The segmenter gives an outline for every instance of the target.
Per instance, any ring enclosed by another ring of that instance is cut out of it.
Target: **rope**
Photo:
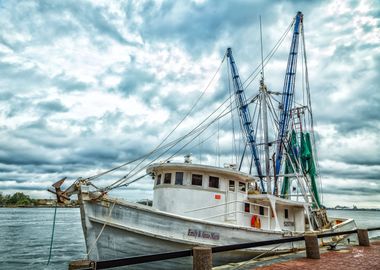
[[[310,89],[308,71],[307,59],[306,48],[304,30],[304,26],[302,23],[301,27],[301,31],[302,45],[301,47],[303,52],[303,57],[305,69],[305,74],[304,72],[306,89],[307,101],[307,106],[309,111],[308,118],[309,116],[310,131],[312,138],[312,148],[314,160],[315,164],[317,168],[317,172],[320,191],[322,191],[323,187],[322,179],[319,175],[319,162],[317,149],[316,144],[316,140],[314,130],[314,122],[311,101]],[[321,196],[321,200],[323,204],[323,192],[320,192]]]
[[[214,131],[211,131],[211,134],[207,136],[204,136],[207,138],[201,141],[200,140],[200,144],[204,144],[211,138],[217,135]],[[226,128],[227,123],[224,123],[221,127],[222,130],[224,130],[225,126]],[[194,145],[196,146],[193,146],[193,148],[196,147],[198,147],[198,145]]]
[[[189,111],[176,126],[164,139],[155,149],[148,153],[140,157],[103,172],[87,178],[89,180],[93,180],[104,175],[119,169],[135,162],[141,160],[129,173],[109,186],[113,189],[113,186],[118,186],[119,183],[125,179],[127,179],[130,174],[137,169],[139,165],[140,165],[150,156],[163,148],[169,147],[165,144],[164,147],[161,147],[163,144],[170,136],[191,113],[213,81],[219,72],[222,65],[226,57],[226,53],[222,60],[220,65],[210,81],[204,90],[193,105]],[[264,61],[265,61],[264,66],[266,65],[277,50],[286,36],[290,29],[294,22],[292,22],[280,39],[265,58]],[[259,69],[260,65],[248,76],[248,78],[244,81],[243,85],[253,76],[255,72]],[[252,82],[258,75],[257,73],[251,80],[245,87],[245,88],[249,86]],[[229,97],[227,100],[231,98]],[[171,143],[167,144],[170,145]]]
[[[49,255],[47,263],[48,266],[49,264],[51,259],[52,251],[53,242],[55,229],[56,218],[57,208],[57,204],[56,202],[54,213],[53,224],[51,237],[50,246]]]
[[[176,140],[168,144],[164,147],[162,147],[163,149],[166,147],[170,146],[170,147],[146,165],[141,169],[141,168],[136,172],[130,176],[131,175],[129,174],[121,178],[114,183],[110,186],[108,188],[109,190],[122,186],[131,176],[132,177],[138,174],[143,169],[151,164],[170,150],[176,145],[180,142],[189,137],[195,134],[197,134],[197,136],[190,141],[181,148],[173,155],[172,155],[163,162],[165,162],[174,156],[181,150],[190,143],[198,136],[204,132],[210,125],[219,119],[225,116],[227,114],[223,114],[228,108],[223,109],[223,110],[216,118],[212,119],[210,123],[206,123],[207,120],[222,108],[224,104],[230,100],[229,96],[222,104],[218,106],[218,107],[193,129],[189,132],[183,136]],[[129,175],[130,177],[128,178],[127,178]],[[235,108],[232,109],[236,109],[236,106]]]
[[[211,114],[195,128],[190,132],[184,136],[183,137],[183,138],[187,138],[189,133],[194,133],[190,135],[196,134],[189,142],[185,143],[182,147],[169,157],[162,163],[164,163],[169,160],[173,157],[175,156],[188,145],[192,142],[200,135],[211,125],[215,122],[229,113],[229,111],[225,111],[229,108],[227,107],[215,118],[208,123],[203,126],[199,126],[202,124],[216,112],[221,108],[224,103],[230,99],[228,99],[221,105]],[[130,177],[132,177],[136,175],[142,171],[143,169],[151,164],[160,157],[167,153],[168,151],[172,149],[175,145],[174,145],[161,154],[156,158],[154,159],[145,166],[141,168]],[[111,189],[109,190],[126,185],[122,183],[124,183],[129,179],[124,177],[120,179],[117,181],[124,180],[120,182],[119,183],[119,184],[108,188]],[[195,130],[198,132],[193,132]]]
[[[232,270],[236,270],[259,258],[276,249],[282,245],[283,245],[285,244],[280,244],[276,246],[271,249],[268,250],[260,254],[249,260],[244,262],[240,265],[236,265],[238,266],[234,268],[232,268]]]
[[[138,169],[138,168],[148,157],[162,149],[168,148],[161,154],[150,162],[145,166],[142,167],[144,168],[148,166],[172,149],[176,145],[181,141],[186,138],[195,134],[200,131],[198,135],[204,132],[203,127],[198,128],[203,124],[215,113],[228,101],[231,99],[231,95],[213,112],[203,121],[196,127],[188,133],[180,138],[169,143],[163,146],[163,144],[167,139],[179,126],[184,120],[191,113],[214,79],[219,72],[223,62],[224,62],[226,56],[225,54],[218,69],[205,89],[194,104],[188,113],[184,117],[177,125],[172,132],[171,132],[165,137],[164,141],[159,144],[154,150],[143,156],[132,161],[123,164],[110,170],[104,172],[94,176],[87,178],[90,180],[94,179],[125,166],[134,162],[142,159],[129,173],[107,187],[105,188],[110,190],[125,185],[127,180],[141,172],[142,168]],[[264,61],[264,66],[268,63],[271,58],[275,53],[285,38],[290,29],[294,22],[292,22],[276,44],[265,58]],[[251,74],[243,84],[244,84],[253,76],[256,71],[260,66],[260,64]],[[251,80],[245,87],[245,88],[249,86],[252,82],[259,74],[256,74]],[[207,128],[210,125],[206,125]],[[192,139],[189,143],[193,141]],[[182,147],[180,150],[184,148]],[[131,173],[135,171],[135,173]]]
[[[145,174],[133,180],[122,185],[118,185],[117,187],[126,187],[135,182],[149,175],[148,173]]]
[[[209,82],[206,87],[202,92],[190,109],[177,125],[175,127],[164,139],[164,140],[159,143],[155,148],[153,152],[159,149],[162,145],[175,131],[192,112],[195,108],[205,93],[211,85],[215,78],[219,72],[226,58],[226,54],[225,54],[218,68]],[[130,174],[138,168],[138,166],[142,164],[148,157],[149,156],[145,156],[129,173],[122,178],[123,179],[127,178]],[[119,180],[112,184],[111,183],[111,187],[117,184]]]
[[[269,61],[273,56],[278,49],[289,32],[294,23],[295,19],[293,19],[293,21],[291,23],[280,38],[275,45],[264,59],[264,65],[262,65],[265,67]],[[259,69],[259,68],[263,66],[260,64],[254,70],[247,78],[243,83],[244,88],[247,88],[260,73],[260,72],[253,77],[248,83],[248,81]]]
[[[178,127],[184,120],[190,114],[206,91],[211,84],[211,83],[219,72],[223,62],[224,62],[226,55],[224,55],[220,65],[212,78],[206,88],[199,97],[190,110],[175,128],[172,132],[171,132],[165,137],[164,141],[159,144],[154,150],[140,157],[116,167],[93,176],[87,178],[88,180],[92,180],[104,175],[128,165],[142,159],[144,160],[151,155],[157,151],[163,149],[160,147],[163,143]],[[277,50],[290,30],[293,23],[292,22],[268,55],[264,59],[264,67],[266,65]],[[256,68],[248,77],[243,83],[243,85],[251,78],[260,67],[259,64]],[[257,73],[245,87],[246,89],[258,75]],[[110,185],[112,186],[117,184],[119,180],[125,179],[129,174]],[[130,173],[138,167],[143,161],[142,160]]]
[[[91,247],[86,255],[87,260],[88,259],[90,254],[93,250],[94,249],[96,244],[104,230],[104,227],[105,229],[106,225],[108,225],[110,221],[110,217],[112,213],[113,209],[115,205],[115,201],[111,208],[108,216],[106,221],[103,225],[101,230]]]
[[[150,155],[159,150],[160,150],[162,145],[170,136],[182,123],[190,114],[194,109],[210,86],[219,72],[224,61],[225,61],[226,55],[227,54],[225,54],[217,70],[205,88],[192,106],[191,108],[176,126],[164,139],[160,144],[155,147],[152,151],[146,154],[131,161],[129,161],[111,169],[87,178],[89,180],[93,180],[111,172],[119,169],[135,162],[139,160],[142,160],[139,164],[135,166],[135,168],[138,166],[147,159]],[[111,185],[116,184],[116,182]],[[131,173],[134,169],[130,172]]]
[[[218,118],[217,125],[217,162],[219,168],[220,166],[220,131],[219,124],[219,120]]]

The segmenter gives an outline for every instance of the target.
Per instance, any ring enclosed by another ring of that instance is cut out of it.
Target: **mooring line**
[[[50,245],[50,249],[49,254],[47,265],[49,265],[51,258],[52,250],[54,235],[55,228],[56,218],[57,208],[57,204],[56,202],[54,213],[53,225],[52,230]]]
[[[95,248],[96,244],[104,230],[106,226],[110,221],[111,215],[113,210],[116,203],[116,201],[114,201],[114,203],[110,209],[109,215],[108,215],[107,219],[103,225],[101,230],[96,238],[94,242],[90,248],[87,254],[86,255],[85,259],[89,259],[89,257],[94,248]]]
[[[231,269],[233,270],[237,270],[242,267],[248,264],[249,263],[253,262],[257,259],[261,257],[274,250],[276,251],[276,249],[280,247],[280,246],[284,244],[283,242],[282,244],[280,244],[274,247],[273,248],[263,252],[263,253],[258,254],[257,256],[249,260],[244,262],[240,265],[238,265],[234,268]]]

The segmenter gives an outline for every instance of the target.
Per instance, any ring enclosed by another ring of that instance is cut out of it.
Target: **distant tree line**
[[[55,199],[33,199],[31,198],[27,195],[21,192],[17,192],[12,195],[4,195],[1,191],[0,194],[0,207],[57,207],[79,207],[79,204],[78,200],[71,200],[71,201],[64,204],[58,204],[57,206],[57,203]]]
[[[10,205],[19,206],[29,206],[34,205],[34,201],[36,201],[32,199],[27,195],[21,192],[17,192],[12,195],[3,195],[0,191],[0,206],[12,206]]]

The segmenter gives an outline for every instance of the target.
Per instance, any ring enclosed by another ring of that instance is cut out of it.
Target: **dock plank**
[[[280,262],[261,267],[251,268],[257,270],[299,270],[304,269],[313,270],[317,269],[321,270],[342,269],[348,270],[353,269],[362,269],[364,270],[369,269],[371,270],[380,269],[380,241],[373,241],[369,247],[353,246],[350,249],[326,252],[321,255],[321,259],[315,259],[299,258],[283,262]]]

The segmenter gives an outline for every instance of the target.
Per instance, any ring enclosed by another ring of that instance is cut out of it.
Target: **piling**
[[[205,247],[199,246],[193,248],[193,270],[211,270],[212,268],[212,252],[210,247]]]
[[[358,239],[360,247],[361,246],[370,246],[370,243],[368,235],[368,231],[365,229],[358,229],[357,232]]]
[[[305,241],[306,253],[306,257],[310,259],[320,259],[320,255],[319,244],[318,239],[316,234],[306,234],[304,235]]]
[[[73,261],[69,263],[69,270],[86,269],[97,269],[94,266],[94,262],[89,260],[76,260],[78,261]]]

